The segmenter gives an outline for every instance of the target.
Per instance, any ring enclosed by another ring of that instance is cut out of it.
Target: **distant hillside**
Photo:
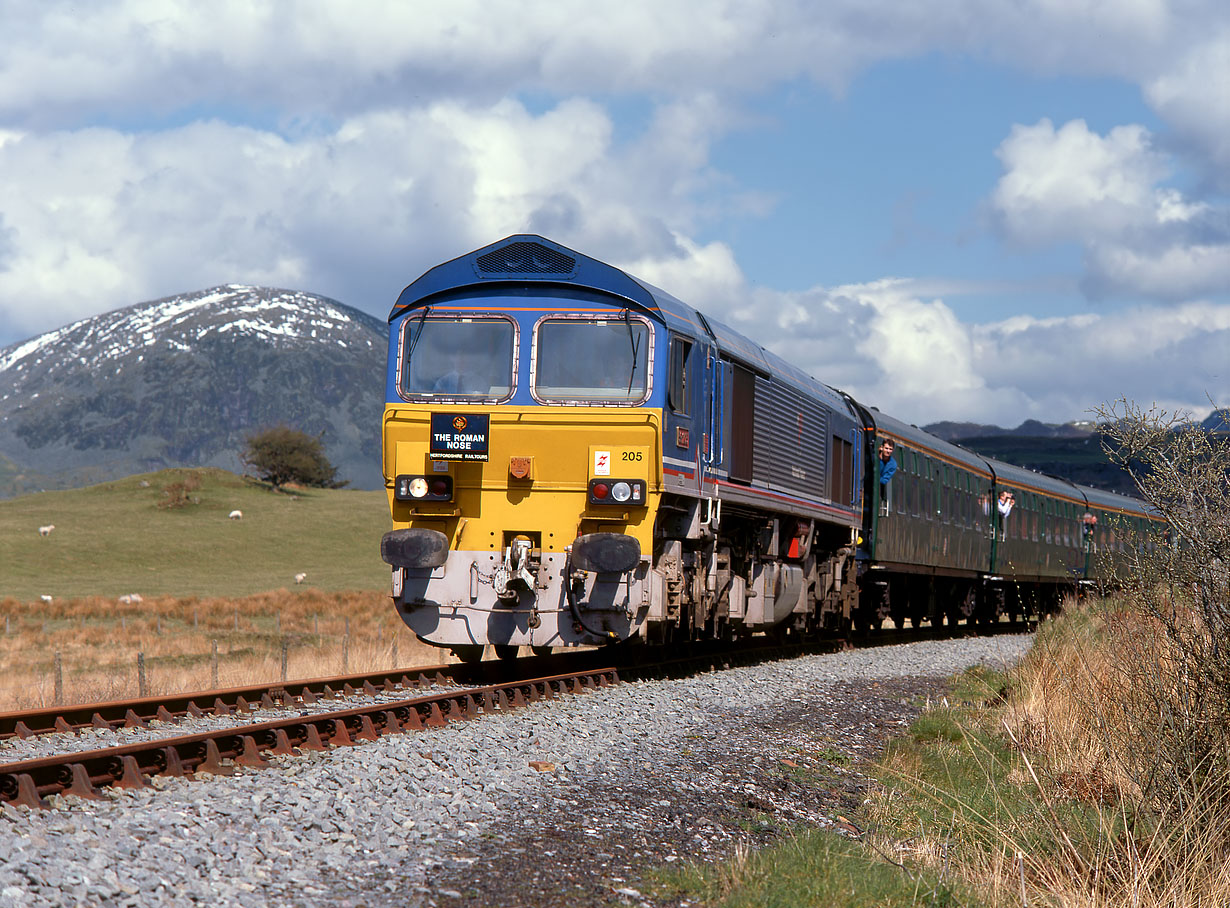
[[[1103,449],[1101,435],[1087,435],[1083,437],[1030,437],[1001,435],[996,436],[955,439],[955,443],[978,454],[1046,474],[1057,476],[1080,484],[1133,496],[1137,494],[1129,475],[1112,462]]]
[[[947,441],[955,441],[959,439],[986,438],[1008,436],[1038,438],[1085,438],[1095,431],[1096,427],[1094,423],[1085,421],[1060,424],[1047,424],[1034,420],[1027,420],[1015,429],[1008,429],[997,426],[963,422],[943,421],[924,426],[924,430]]]
[[[321,437],[340,478],[357,488],[381,487],[379,439],[386,359],[386,330],[380,320],[322,296],[283,290],[231,285],[135,305],[92,318],[0,350],[0,498],[40,489],[69,488],[174,466],[215,466],[236,471],[246,435],[279,422]]]
[[[1102,437],[1092,422],[1072,422],[1064,424],[1045,424],[1035,420],[1027,420],[1015,429],[1008,429],[997,426],[957,422],[940,422],[923,427],[926,431],[983,456],[1097,488],[1133,495],[1136,489],[1127,474],[1110,460],[1102,448]]]
[[[926,431],[983,456],[1059,477],[1081,484],[1134,496],[1137,491],[1127,472],[1114,463],[1105,452],[1103,435],[1098,426],[1090,422],[1072,422],[1059,425],[1027,420],[1015,429],[961,422],[939,422],[923,427]],[[1197,425],[1203,430],[1220,435],[1230,435],[1230,409],[1215,410]]]

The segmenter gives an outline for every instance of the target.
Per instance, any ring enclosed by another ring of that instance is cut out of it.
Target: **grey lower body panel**
[[[395,569],[394,600],[399,616],[412,631],[426,642],[441,646],[459,646],[479,644],[553,646],[596,644],[637,636],[648,615],[653,581],[647,560],[642,560],[635,570],[621,574],[585,573],[573,597],[575,610],[564,590],[566,557],[563,553],[544,554],[531,582],[515,588],[516,596],[499,597],[501,557],[489,551],[452,551],[443,566],[431,569]],[[402,572],[399,592],[397,570]]]

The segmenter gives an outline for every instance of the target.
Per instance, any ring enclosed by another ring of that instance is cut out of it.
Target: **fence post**
[[[62,665],[61,653],[57,650],[54,655],[54,705],[62,705],[63,701],[63,688]]]
[[[281,657],[281,682],[285,683],[287,679],[288,649],[289,645],[287,639],[283,638],[282,642]]]
[[[138,679],[139,697],[144,699],[147,695],[147,684],[144,652],[138,652],[137,657]]]
[[[211,672],[211,689],[217,689],[218,685],[218,653],[217,640],[213,638],[212,643]]]
[[[343,673],[348,673],[348,659],[349,639],[349,635],[347,634],[343,636],[342,645],[342,667]]]

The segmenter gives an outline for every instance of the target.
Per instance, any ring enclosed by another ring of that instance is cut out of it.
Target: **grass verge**
[[[1031,653],[1007,675],[977,668],[955,679],[951,695],[929,706],[904,734],[890,742],[878,763],[862,768],[875,780],[858,822],[866,831],[850,838],[825,830],[804,831],[759,854],[741,850],[724,867],[692,866],[665,876],[661,891],[710,906],[1054,906],[1058,908],[1211,908],[1230,904],[1230,807],[1225,778],[1208,762],[1200,764],[1201,776],[1187,780],[1182,799],[1170,795],[1175,786],[1158,784],[1155,756],[1183,723],[1158,710],[1159,698],[1139,695],[1149,677],[1166,689],[1182,691],[1183,678],[1172,673],[1164,640],[1122,602],[1069,607],[1062,617],[1043,624]]]

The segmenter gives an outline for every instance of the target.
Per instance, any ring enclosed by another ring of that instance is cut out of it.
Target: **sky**
[[[515,233],[535,233],[625,269],[730,325],[830,385],[917,425],[948,418],[1004,425],[1091,419],[1096,408],[1122,398],[1201,416],[1230,402],[1230,5],[1221,0],[742,0],[445,0],[434,2],[0,0],[0,347],[126,305],[233,282],[315,292],[384,318],[402,288],[432,266]]]

